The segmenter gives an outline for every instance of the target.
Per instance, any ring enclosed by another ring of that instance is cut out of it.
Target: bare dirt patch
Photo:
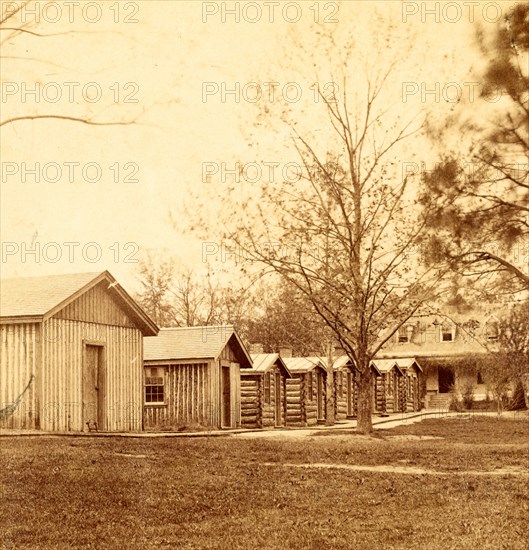
[[[360,472],[388,473],[410,475],[424,475],[447,476],[459,475],[496,476],[508,475],[525,476],[529,476],[529,471],[511,467],[501,468],[490,471],[468,470],[447,472],[432,470],[417,467],[384,465],[375,465],[371,466],[367,465],[342,464],[330,463],[308,463],[300,464],[288,463],[284,464],[268,462],[260,464],[263,466],[276,466],[289,468],[326,469],[333,469],[346,470]]]

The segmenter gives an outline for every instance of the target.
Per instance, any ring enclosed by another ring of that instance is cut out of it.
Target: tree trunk
[[[524,395],[525,403],[526,408],[529,409],[529,373],[525,373],[520,376]]]
[[[373,432],[372,421],[372,398],[373,400],[372,378],[370,369],[367,366],[360,374],[358,383],[357,394],[358,403],[357,410],[357,431],[366,434]]]

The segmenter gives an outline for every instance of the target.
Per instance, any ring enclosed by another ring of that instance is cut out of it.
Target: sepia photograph
[[[474,1],[339,0],[213,1],[190,0],[0,0],[0,545],[1,549],[354,550],[529,550],[529,2],[520,0]]]

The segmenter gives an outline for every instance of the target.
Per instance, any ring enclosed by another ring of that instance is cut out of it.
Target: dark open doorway
[[[455,380],[454,373],[452,369],[448,367],[439,367],[438,371],[439,389],[439,393],[447,393],[452,390]]]

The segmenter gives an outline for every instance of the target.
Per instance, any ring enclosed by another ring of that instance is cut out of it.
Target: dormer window
[[[441,324],[441,341],[444,342],[449,342],[454,341],[454,327],[446,323]]]
[[[407,343],[411,342],[412,335],[413,331],[413,325],[402,325],[398,330],[398,342],[401,343]]]
[[[494,341],[498,340],[499,336],[499,330],[498,323],[493,321],[490,321],[486,323],[485,330],[485,338],[490,341]]]

